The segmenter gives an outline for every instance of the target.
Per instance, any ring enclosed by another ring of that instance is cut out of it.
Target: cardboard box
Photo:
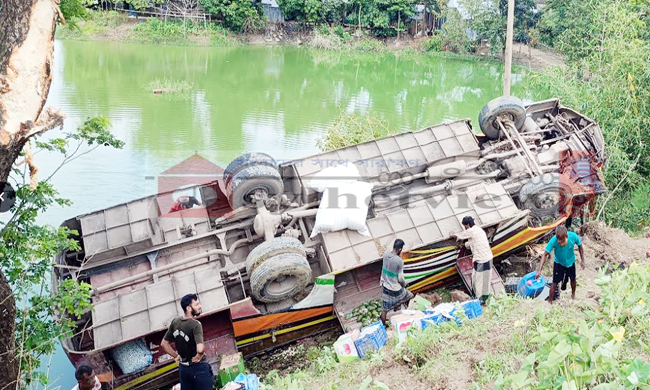
[[[351,331],[340,336],[333,346],[338,358],[339,362],[346,362],[355,360],[359,359],[359,355],[355,345],[355,341],[359,338],[361,332],[357,329]]]
[[[241,373],[243,374],[245,371],[244,361],[243,357],[241,353],[235,353],[237,354],[223,356],[220,365],[218,379],[219,377],[219,386],[225,386],[229,382],[233,380]]]
[[[413,328],[417,329],[422,330],[422,326],[421,319],[425,317],[425,314],[419,311],[411,311],[403,310],[401,314],[394,315],[391,319],[391,323],[393,330],[397,336],[399,342],[403,342],[406,338],[408,329]]]

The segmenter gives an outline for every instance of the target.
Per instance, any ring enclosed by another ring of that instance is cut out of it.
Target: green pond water
[[[199,48],[132,45],[117,43],[56,41],[54,77],[47,105],[59,108],[67,114],[64,131],[71,131],[88,118],[104,113],[112,120],[114,133],[127,144],[123,150],[99,149],[65,166],[52,180],[62,196],[73,200],[73,207],[53,208],[41,217],[41,222],[56,225],[69,218],[157,192],[155,176],[196,153],[223,167],[239,154],[250,151],[265,151],[280,161],[317,153],[316,140],[323,135],[341,111],[364,114],[368,112],[387,121],[391,129],[399,131],[415,130],[450,119],[471,118],[474,123],[484,104],[502,93],[502,65],[488,62],[406,56],[366,54],[350,56],[334,52],[315,52],[297,48],[267,47]],[[54,355],[44,359],[53,384],[49,389],[68,389],[75,385],[74,370],[60,347]],[[178,95],[155,95],[147,84],[164,78],[185,81],[193,85],[190,92]],[[62,159],[59,155],[39,153],[37,159],[42,169],[41,177],[47,177]],[[527,97],[519,75],[514,75],[513,93],[521,97]]]

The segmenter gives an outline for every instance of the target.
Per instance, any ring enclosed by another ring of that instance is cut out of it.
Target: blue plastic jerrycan
[[[545,282],[544,277],[540,275],[540,276],[537,280],[535,277],[536,270],[524,276],[521,280],[518,285],[518,293],[523,297],[528,297],[533,298],[540,294],[543,290],[545,286]]]

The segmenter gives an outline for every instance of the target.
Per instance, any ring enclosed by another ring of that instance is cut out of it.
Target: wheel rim
[[[269,283],[266,287],[266,295],[271,296],[283,296],[287,294],[293,290],[296,286],[296,280],[295,276],[291,275],[282,275],[277,278]]]
[[[541,210],[550,210],[556,207],[559,203],[559,194],[555,193],[545,193],[538,195],[535,199],[534,203],[535,207]]]

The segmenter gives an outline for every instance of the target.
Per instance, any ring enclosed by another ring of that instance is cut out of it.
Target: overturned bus
[[[503,97],[491,101],[478,116],[482,133],[473,129],[470,120],[459,120],[411,132],[407,132],[280,164],[264,153],[250,153],[239,157],[207,183],[188,187],[201,207],[174,209],[174,191],[168,191],[72,218],[62,225],[77,231],[80,251],[66,251],[57,256],[53,272],[54,291],[64,279],[75,278],[93,285],[93,310],[76,319],[75,334],[61,342],[73,365],[91,364],[106,389],[157,389],[178,382],[175,362],[159,346],[170,320],[182,314],[178,301],[187,293],[197,293],[203,305],[202,321],[208,361],[218,370],[220,356],[240,351],[249,356],[339,326],[346,330],[360,325],[347,315],[356,305],[381,297],[379,281],[383,253],[397,237],[405,241],[405,275],[410,291],[417,292],[440,286],[457,277],[459,250],[449,235],[461,230],[461,218],[470,214],[488,233],[495,259],[541,237],[573,215],[587,212],[592,200],[605,190],[602,173],[606,160],[603,137],[597,123],[553,99],[524,106],[517,98]],[[368,236],[349,229],[312,234],[323,196],[309,185],[313,177],[330,166],[354,164],[362,181],[373,185],[366,203]]]

